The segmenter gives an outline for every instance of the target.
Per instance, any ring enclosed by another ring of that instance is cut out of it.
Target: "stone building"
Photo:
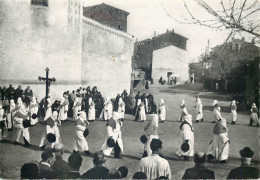
[[[87,7],[84,7],[83,14],[84,16],[92,19],[101,23],[122,31],[127,32],[127,16],[130,14],[127,12],[122,10],[106,4],[104,3],[101,4]]]
[[[138,42],[134,43],[134,54],[132,58],[132,68],[142,69],[146,74],[146,79],[155,78],[153,79],[157,81],[160,70],[165,69],[161,76],[166,77],[163,79],[167,80],[167,73],[178,74],[182,77],[180,81],[185,82],[188,77],[188,53],[186,48],[187,38],[174,32],[174,30],[171,31],[167,30],[166,33],[157,36],[155,32],[153,39],[148,39]],[[168,55],[166,57],[164,53]],[[180,69],[176,68],[180,66]]]
[[[122,31],[109,27],[91,19],[83,16],[83,8],[81,0],[16,0],[12,1],[0,1],[0,64],[0,80],[10,81],[18,83],[23,83],[27,82],[34,83],[38,82],[38,76],[43,74],[46,67],[50,68],[50,77],[54,76],[57,80],[54,84],[82,84],[82,86],[96,85],[103,95],[114,96],[125,89],[130,90],[131,78],[131,59],[133,51],[133,45],[132,36]],[[115,88],[116,81],[120,82],[120,87]],[[67,90],[63,88],[61,91]]]

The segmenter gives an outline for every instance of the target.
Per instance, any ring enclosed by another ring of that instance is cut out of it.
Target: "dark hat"
[[[47,137],[48,142],[53,143],[56,141],[56,137],[53,133],[49,133],[48,132]]]
[[[184,142],[181,146],[181,150],[184,152],[186,152],[190,150],[190,146],[188,142]]]
[[[108,147],[112,147],[111,148],[115,146],[115,142],[113,138],[111,137],[109,137],[107,141],[107,143]]]
[[[23,120],[23,124],[24,128],[26,128],[30,126],[31,125],[30,120],[26,119],[27,120]]]
[[[244,147],[243,149],[239,151],[239,152],[241,156],[241,157],[252,158],[252,157],[254,154],[254,152],[248,147]]]
[[[88,136],[89,132],[88,128],[87,130],[86,128],[85,131],[83,133],[84,137]]]
[[[32,115],[32,119],[36,119],[37,118],[37,114],[33,113]]]
[[[147,139],[146,135],[142,135],[140,138],[140,140],[144,145],[147,141]]]
[[[118,170],[120,173],[122,178],[126,178],[128,174],[128,168],[124,166],[122,166],[118,168]]]
[[[147,179],[147,176],[145,172],[135,172],[134,176],[133,174],[133,179]]]

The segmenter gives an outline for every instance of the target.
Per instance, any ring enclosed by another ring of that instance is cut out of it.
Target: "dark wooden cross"
[[[42,81],[46,82],[46,94],[45,98],[47,99],[49,95],[50,89],[50,84],[51,82],[55,82],[57,80],[53,77],[54,78],[50,78],[48,77],[49,73],[49,68],[48,67],[45,69],[46,73],[46,77],[44,78],[40,76],[38,77],[39,81],[44,80]]]

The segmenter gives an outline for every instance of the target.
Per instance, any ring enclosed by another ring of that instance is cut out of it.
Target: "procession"
[[[259,134],[260,78],[259,74],[260,50],[260,2],[255,0],[232,0],[228,1],[218,0],[213,1],[207,0],[174,1],[170,0],[92,0],[0,0],[0,166],[0,179],[259,179]]]

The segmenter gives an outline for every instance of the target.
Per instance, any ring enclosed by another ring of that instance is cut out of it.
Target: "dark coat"
[[[72,171],[68,173],[66,177],[66,179],[82,179],[82,177],[80,173],[78,172]]]
[[[227,179],[258,179],[259,177],[259,170],[256,168],[248,166],[240,166],[242,167],[238,167],[234,169],[232,169],[227,177]]]
[[[63,157],[57,156],[56,155],[56,159],[52,167],[56,172],[57,174],[57,178],[63,177],[62,176],[70,171],[70,166],[69,168],[68,162],[65,161],[61,158]]]
[[[48,166],[44,164],[40,163],[40,172],[38,176],[38,179],[44,179],[42,178],[49,179],[56,179],[57,176],[55,171],[51,168]]]
[[[97,166],[93,168],[84,173],[82,176],[84,179],[106,179],[107,175],[109,171],[110,170],[103,166]]]
[[[184,179],[215,179],[214,173],[215,172],[208,169],[203,166],[195,166],[195,167],[187,169],[186,170],[183,177],[181,178]]]

